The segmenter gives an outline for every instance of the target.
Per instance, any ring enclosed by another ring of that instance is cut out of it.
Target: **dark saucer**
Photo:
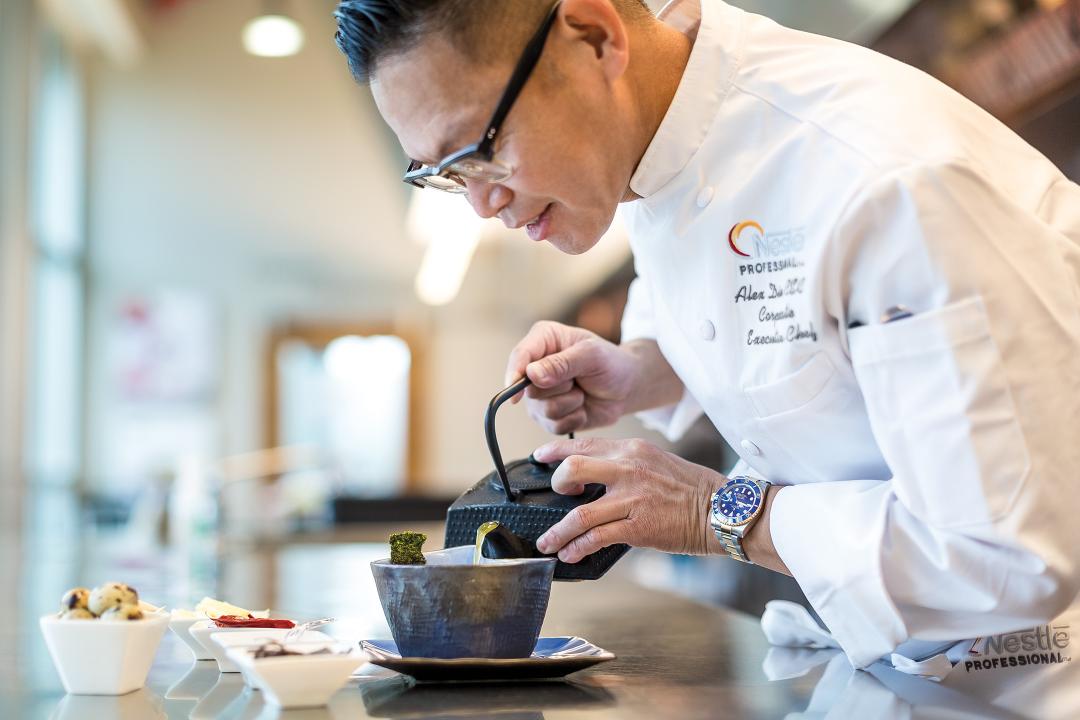
[[[401,657],[393,640],[365,640],[360,643],[363,650],[370,655],[372,663],[410,676],[421,682],[516,680],[534,680],[559,678],[597,664],[616,659],[614,654],[577,637],[543,637],[538,640],[532,655],[526,658],[501,659],[479,658],[455,658],[451,659],[412,657]]]

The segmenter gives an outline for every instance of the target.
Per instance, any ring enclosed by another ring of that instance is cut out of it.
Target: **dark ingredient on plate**
[[[395,564],[414,565],[427,563],[423,553],[422,548],[427,539],[425,534],[417,532],[403,532],[390,534],[390,563]]]
[[[277,642],[269,642],[255,649],[253,657],[257,659],[272,657],[276,657],[306,655],[316,655],[333,654],[329,648],[323,648],[319,650],[308,653],[304,653],[288,650],[284,646]]]

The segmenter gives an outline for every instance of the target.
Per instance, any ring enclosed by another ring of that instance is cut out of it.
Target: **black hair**
[[[433,31],[445,32],[448,39],[471,59],[479,59],[501,50],[501,43],[522,44],[554,0],[341,0],[333,14],[339,27],[335,35],[336,45],[346,57],[353,77],[360,83],[368,83],[375,73],[378,63],[417,44],[422,37]],[[615,7],[628,19],[650,13],[644,0],[612,0]],[[496,32],[487,32],[492,27],[498,28]]]
[[[402,50],[421,34],[424,23],[441,0],[341,0],[334,14],[338,27],[335,37],[336,45],[346,57],[353,77],[360,83],[368,82],[373,74],[377,61]]]

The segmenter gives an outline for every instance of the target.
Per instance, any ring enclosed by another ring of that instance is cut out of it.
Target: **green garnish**
[[[426,560],[422,551],[423,544],[428,540],[426,534],[415,532],[403,532],[391,534],[389,539],[390,547],[390,563],[395,564],[426,564]]]

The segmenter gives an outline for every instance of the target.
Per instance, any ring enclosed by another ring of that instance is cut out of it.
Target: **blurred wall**
[[[0,157],[0,566],[10,571],[15,578],[22,563],[19,540],[23,526],[23,492],[25,485],[22,463],[24,380],[28,313],[26,279],[29,273],[30,241],[27,224],[25,179],[29,93],[29,74],[27,67],[32,50],[33,12],[30,0],[3,0],[0,4]],[[0,613],[5,617],[16,617],[19,593],[4,593],[0,601]],[[0,686],[6,688],[18,679],[6,672]]]
[[[194,0],[152,17],[145,58],[132,68],[119,68],[98,59],[89,71],[90,117],[89,219],[91,286],[88,467],[90,478],[108,478],[111,469],[102,465],[109,379],[106,374],[109,328],[119,299],[162,289],[181,289],[203,294],[218,311],[221,355],[219,453],[226,454],[262,446],[264,335],[274,323],[298,317],[380,319],[393,312],[400,290],[393,280],[412,259],[397,218],[404,212],[404,193],[393,184],[373,180],[399,171],[396,155],[375,127],[367,94],[354,88],[330,38],[330,2],[294,3],[309,34],[307,47],[296,57],[278,60],[251,57],[239,45],[240,29],[258,10],[257,2],[220,3]]]
[[[404,161],[394,137],[378,118],[367,90],[355,86],[333,44],[332,0],[290,3],[307,33],[307,45],[297,57],[258,59],[242,52],[240,29],[259,9],[257,1],[191,0],[149,18],[146,56],[132,68],[121,68],[97,59],[88,71],[90,132],[89,197],[90,286],[87,469],[92,487],[130,490],[140,479],[117,477],[110,461],[119,439],[107,437],[110,411],[109,332],[121,300],[169,289],[201,292],[216,308],[220,340],[221,374],[213,420],[213,454],[226,455],[264,446],[266,342],[271,328],[292,321],[392,325],[421,340],[424,401],[417,426],[420,491],[452,495],[490,469],[480,423],[485,403],[501,386],[507,353],[534,320],[555,315],[575,296],[627,258],[626,241],[612,240],[587,256],[574,259],[528,241],[522,233],[498,232],[479,248],[460,297],[447,307],[432,309],[418,304],[411,286],[423,249],[404,236],[404,215],[413,191],[398,181]],[[500,423],[511,457],[527,453],[546,437],[517,409],[507,409]]]
[[[29,273],[31,245],[27,206],[28,200],[25,178],[27,163],[30,63],[32,54],[33,22],[32,4],[26,0],[5,0],[0,6],[0,106],[3,110],[0,114],[0,399],[0,506],[13,508],[16,487],[21,481],[21,453],[27,325],[27,277]]]

